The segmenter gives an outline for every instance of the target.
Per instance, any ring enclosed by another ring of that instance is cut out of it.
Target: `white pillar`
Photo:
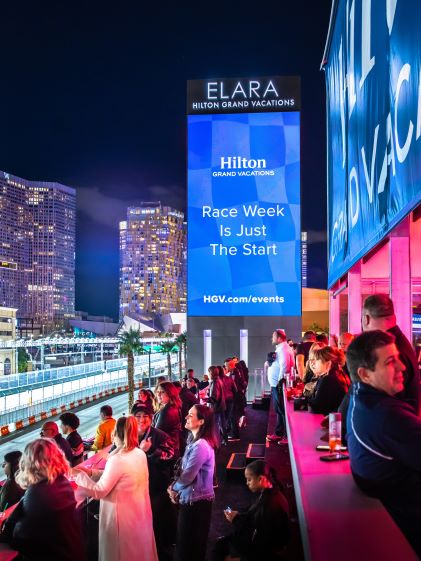
[[[240,332],[240,360],[243,360],[247,365],[248,363],[248,330],[246,329],[241,329]]]
[[[390,235],[389,246],[389,267],[390,289],[390,296],[393,300],[397,324],[409,340],[412,341],[412,293],[411,278],[410,255],[410,246],[409,223],[410,216],[408,216],[394,229]]]
[[[334,297],[335,287],[329,291],[329,331],[330,335],[335,335],[339,336],[340,326],[340,298],[339,294]]]
[[[212,330],[204,330],[203,333],[204,352],[203,354],[204,358],[203,369],[203,373],[207,373],[208,369],[212,364]]]
[[[362,301],[361,278],[361,262],[359,261],[348,271],[348,331],[353,334],[359,334],[361,331],[361,315]]]

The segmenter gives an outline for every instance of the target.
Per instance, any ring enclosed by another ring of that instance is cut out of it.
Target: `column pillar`
[[[203,361],[204,359],[203,366],[203,372],[207,373],[208,369],[212,364],[212,330],[203,330],[203,342],[204,346]]]
[[[361,277],[361,262],[359,261],[348,271],[348,331],[353,334],[357,334],[361,332],[361,314],[362,300]]]
[[[389,248],[389,278],[390,296],[393,300],[397,323],[408,339],[412,342],[412,291],[411,278],[410,255],[410,243],[409,222],[410,216],[408,216],[390,233]]]
[[[340,332],[340,297],[338,294],[335,298],[333,295],[335,291],[335,286],[329,292],[329,331],[331,335],[335,335],[339,336]]]
[[[247,365],[248,363],[248,329],[241,329],[240,332],[240,360],[243,360]]]

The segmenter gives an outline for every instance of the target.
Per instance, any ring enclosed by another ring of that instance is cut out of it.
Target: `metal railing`
[[[7,390],[0,389],[0,426],[5,425],[72,402],[82,398],[90,397],[103,391],[127,384],[127,359],[117,359],[68,367],[24,374],[25,378],[18,379],[20,375],[15,375],[13,381],[19,385],[9,386]],[[140,382],[141,378],[146,386],[153,385],[157,376],[167,374],[167,359],[165,355],[159,354],[151,357],[150,377],[148,356],[135,356],[135,380]],[[179,367],[176,355],[172,355],[172,367],[175,377],[179,372]]]
[[[59,380],[70,379],[106,371],[122,369],[127,367],[127,358],[117,359],[99,361],[90,363],[85,363],[71,366],[27,372],[18,374],[0,377],[0,393],[11,390],[15,391],[24,388],[38,384],[50,385]],[[135,357],[135,366],[147,365],[149,357],[145,355]],[[151,357],[151,365],[163,360],[165,355],[154,353]]]
[[[8,425],[41,413],[45,411],[49,411],[54,408],[58,408],[62,405],[67,405],[89,396],[110,390],[119,386],[127,384],[127,375],[125,371],[123,375],[116,377],[112,380],[93,380],[93,384],[82,389],[72,391],[62,395],[49,398],[44,398],[30,405],[16,407],[0,414],[0,426]],[[157,379],[164,371],[160,368],[156,368],[151,372],[150,383],[148,373],[142,372],[139,374],[135,375],[135,382],[143,381],[143,387],[148,388],[150,385],[153,389]]]

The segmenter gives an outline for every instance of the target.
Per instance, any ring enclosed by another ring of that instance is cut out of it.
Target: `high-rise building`
[[[46,331],[62,324],[68,318],[73,317],[75,300],[75,240],[76,194],[75,189],[58,183],[31,181],[0,171],[0,306],[16,307],[18,321],[30,323]]]
[[[172,312],[186,312],[185,256],[186,236],[183,213],[168,206],[162,206],[160,202],[153,203],[143,203],[138,207],[129,207],[127,211],[127,220],[120,222],[120,319],[126,314],[135,318],[147,314],[164,314]]]

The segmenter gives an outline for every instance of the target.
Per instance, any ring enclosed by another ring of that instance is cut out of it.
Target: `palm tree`
[[[178,350],[174,340],[167,338],[167,340],[160,343],[160,349],[162,353],[166,353],[167,355],[167,359],[168,375],[170,382],[172,379],[171,353],[172,354],[177,352],[177,350]],[[171,334],[165,334],[167,337]]]
[[[141,339],[141,334],[139,330],[130,327],[129,331],[124,331],[119,337],[119,343],[120,347],[119,351],[121,356],[127,356],[127,365],[128,387],[129,388],[128,395],[128,406],[130,412],[133,405],[134,399],[134,355],[140,353],[143,346]]]
[[[179,367],[180,381],[182,377],[182,355],[184,350],[184,369],[186,369],[186,357],[187,337],[187,333],[186,331],[182,333],[176,338],[176,344],[178,345],[179,349]]]

